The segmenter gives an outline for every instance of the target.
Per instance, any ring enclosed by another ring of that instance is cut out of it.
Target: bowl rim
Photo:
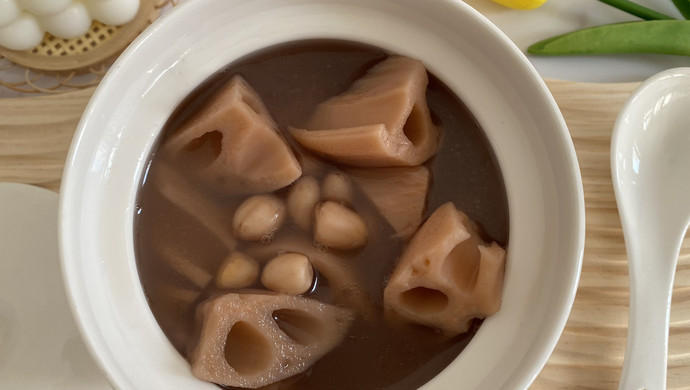
[[[199,12],[200,4],[218,4],[221,0],[183,3],[159,19],[134,41],[116,62],[98,87],[87,107],[76,131],[66,162],[63,177],[60,204],[60,241],[61,261],[69,302],[77,323],[90,351],[113,384],[120,388],[127,388],[128,379],[113,368],[114,361],[99,335],[103,330],[96,319],[86,314],[91,307],[84,288],[83,259],[77,262],[83,255],[83,235],[78,234],[80,223],[89,219],[81,213],[81,200],[85,199],[86,179],[83,160],[90,155],[86,148],[97,121],[103,119],[104,105],[111,91],[122,76],[122,72],[132,65],[133,59],[152,44],[154,37],[184,19],[184,12]],[[517,372],[511,380],[519,388],[527,388],[540,372],[554,348],[564,327],[572,307],[579,279],[584,248],[584,196],[577,157],[564,120],[548,88],[523,54],[501,31],[480,14],[465,3],[452,0],[433,0],[427,7],[452,11],[480,27],[494,46],[500,48],[504,57],[509,58],[516,74],[524,76],[524,80],[511,81],[521,88],[531,92],[543,109],[544,120],[553,126],[548,140],[561,156],[559,161],[563,166],[559,172],[567,188],[549,188],[548,190],[564,194],[569,203],[564,206],[571,223],[565,233],[570,241],[566,252],[570,255],[564,284],[558,287],[558,296],[553,298],[561,301],[562,306],[547,318],[550,323],[550,333],[540,340],[540,344],[531,348],[542,352],[531,352],[527,367]],[[366,1],[322,0],[300,0],[293,3],[321,6],[339,6],[345,3],[356,3],[363,8]],[[385,5],[392,8],[392,1],[377,0],[370,2],[368,10]],[[509,204],[511,241],[509,248],[514,240],[513,204]],[[418,9],[413,0],[401,0],[397,6]],[[435,379],[423,387],[443,387],[445,382]],[[227,7],[244,7],[239,0],[227,1]],[[490,317],[481,328],[480,332],[497,321]],[[122,272],[137,273],[130,263]],[[496,138],[495,134],[488,140],[495,146]],[[255,3],[276,3],[276,1],[266,0]],[[113,128],[104,131],[113,133]],[[504,162],[500,169],[507,168]],[[458,89],[448,85],[457,93]]]

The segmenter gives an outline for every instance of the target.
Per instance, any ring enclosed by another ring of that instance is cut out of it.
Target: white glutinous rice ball
[[[86,0],[90,11],[93,18],[98,20],[103,23],[109,25],[121,25],[129,22],[135,17],[139,9],[140,1],[138,0]]]
[[[20,13],[20,9],[15,0],[0,0],[0,28],[7,26],[19,17]]]
[[[14,22],[0,29],[0,46],[13,50],[27,50],[31,49],[40,43],[44,35],[44,31],[33,16],[23,11]]]
[[[65,38],[74,38],[84,34],[88,31],[91,25],[92,21],[90,14],[86,7],[82,2],[75,2],[62,12],[54,15],[46,16],[39,18],[39,22],[45,29],[56,37]]]
[[[56,14],[61,12],[68,8],[73,2],[73,0],[19,0],[19,5],[25,10],[36,16],[43,16]]]

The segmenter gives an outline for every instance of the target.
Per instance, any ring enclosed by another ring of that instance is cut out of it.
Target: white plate
[[[64,291],[59,262],[57,240],[57,224],[58,194],[33,186],[15,183],[0,183],[0,388],[7,390],[48,390],[71,389],[105,390],[110,388],[103,375],[91,359],[81,339],[71,314]]]
[[[528,11],[507,9],[488,0],[466,0],[467,3],[482,13],[502,30],[525,53],[528,46],[540,40],[556,35],[587,27],[605,24],[639,19],[596,0],[549,0],[540,8]],[[529,59],[542,77],[589,82],[617,82],[642,81],[663,70],[676,67],[690,66],[690,57],[659,55],[619,55],[552,57],[547,57],[528,55]],[[638,3],[668,15],[682,19],[681,15],[675,8],[671,0],[634,0]]]

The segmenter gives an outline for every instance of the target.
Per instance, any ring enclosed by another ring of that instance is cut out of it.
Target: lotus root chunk
[[[200,379],[226,386],[246,388],[259,388],[303,372],[319,359],[341,343],[353,319],[353,315],[349,310],[330,305],[305,297],[281,294],[228,293],[205,303],[201,307],[203,323],[199,341],[189,357],[193,374]]]
[[[235,76],[212,96],[207,103],[198,110],[193,117],[189,118],[168,141],[165,147],[174,153],[199,149],[208,144],[208,164],[200,168],[199,175],[206,181],[229,193],[262,193],[274,191],[290,184],[301,175],[301,167],[294,154],[279,130],[257,93],[239,76]]]
[[[451,336],[466,332],[473,318],[485,318],[500,309],[506,251],[495,243],[487,244],[478,236],[475,226],[464,213],[456,209],[452,202],[448,202],[437,209],[419,229],[403,252],[384,291],[384,307],[388,315],[396,315],[410,322],[420,324],[439,329],[446,335]]]
[[[430,183],[430,172],[424,165],[415,167],[401,167],[366,169],[355,168],[346,170],[352,179],[376,207],[385,220],[394,228],[396,235],[404,239],[411,237],[421,224]]]
[[[369,167],[412,166],[418,165],[430,158],[436,152],[439,141],[439,129],[433,124],[425,96],[428,78],[424,65],[420,61],[405,57],[393,56],[375,65],[346,91],[319,104],[304,128],[291,128],[290,133],[302,146],[330,160],[354,166]]]

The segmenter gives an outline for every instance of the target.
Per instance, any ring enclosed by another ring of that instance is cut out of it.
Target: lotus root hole
[[[269,342],[263,334],[256,328],[247,322],[239,321],[233,325],[227,336],[225,347],[225,358],[228,364],[240,375],[254,375],[266,370],[273,361],[272,353]]]
[[[475,284],[479,269],[480,253],[477,244],[476,239],[469,239],[457,245],[451,252],[444,262],[443,266],[445,274],[450,275],[456,286],[464,290],[469,290],[473,288]]]
[[[423,313],[437,313],[445,310],[448,304],[448,296],[439,290],[422,287],[416,287],[401,293],[401,302],[410,309],[416,312]]]
[[[322,339],[324,334],[324,325],[322,320],[315,316],[300,310],[290,309],[278,309],[273,312],[273,317],[279,327],[285,334],[296,342],[306,346],[318,344]]]
[[[425,122],[424,117],[421,110],[418,105],[414,105],[412,110],[409,115],[404,125],[403,131],[405,135],[410,141],[413,145],[417,145],[424,137],[423,131],[425,131],[424,126]]]
[[[186,149],[190,151],[198,150],[204,148],[208,149],[214,157],[218,157],[221,153],[222,149],[222,143],[223,135],[220,131],[216,130],[217,131],[211,131],[206,133],[200,137],[194,139],[187,144]]]

